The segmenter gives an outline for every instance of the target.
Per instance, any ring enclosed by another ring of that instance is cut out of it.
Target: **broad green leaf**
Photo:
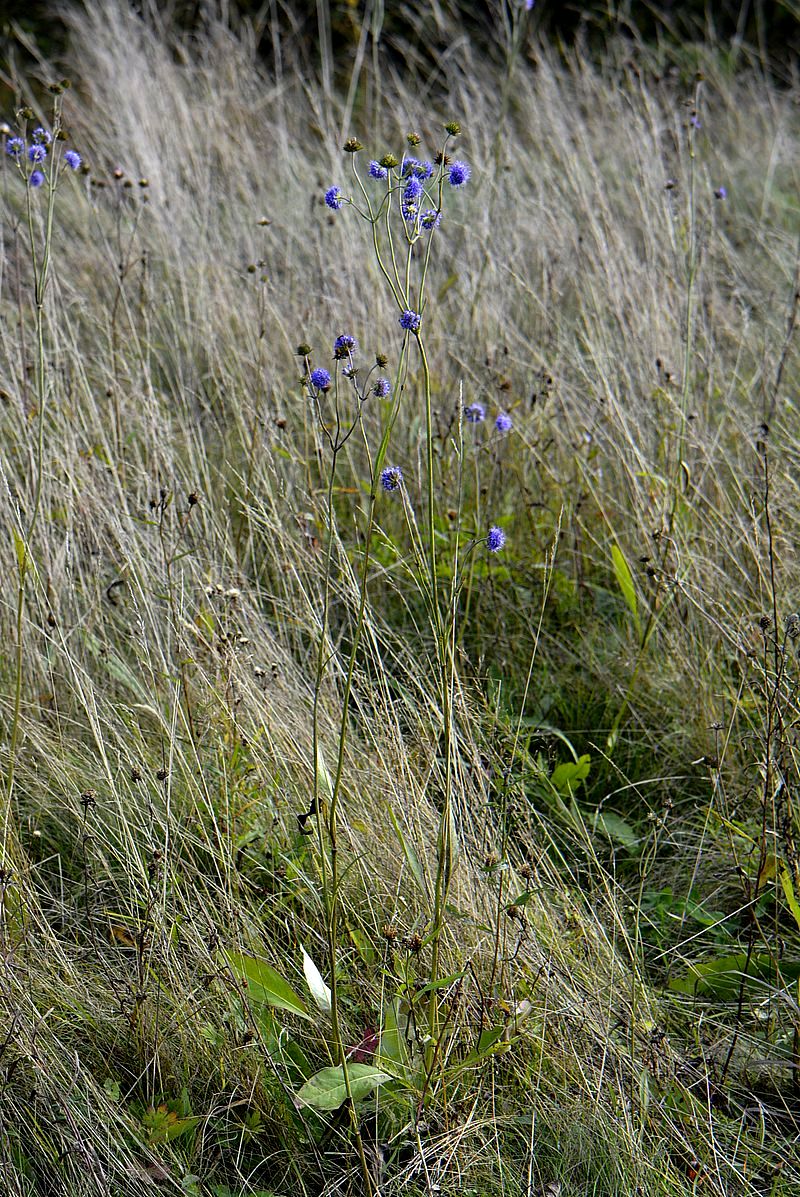
[[[638,635],[641,631],[639,620],[637,596],[633,579],[629,566],[620,548],[616,544],[611,547],[612,562],[616,579],[623,597],[633,617]]]
[[[633,828],[622,818],[612,813],[598,812],[594,820],[595,828],[600,828],[612,840],[617,842],[630,849],[637,848],[639,838]]]
[[[800,961],[780,960],[780,976],[776,977],[774,958],[767,953],[751,954],[749,961],[746,953],[738,953],[691,965],[687,973],[670,981],[669,988],[676,992],[700,996],[710,996],[721,999],[735,1000],[743,984],[747,992],[767,993],[769,984],[782,983],[800,978]]]
[[[589,775],[591,764],[591,757],[587,754],[580,756],[577,762],[566,762],[556,766],[549,780],[556,791],[563,794],[571,794],[578,784]]]
[[[310,1017],[303,1001],[286,980],[266,962],[244,954],[235,952],[227,952],[226,957],[232,969],[239,979],[246,983],[248,995],[253,1002],[262,1003],[282,1009],[304,1018]]]
[[[320,1111],[330,1111],[338,1109],[348,1097],[342,1066],[324,1068],[312,1076],[302,1087],[296,1095],[295,1102],[298,1108],[309,1106]],[[353,1099],[357,1101],[367,1096],[377,1087],[391,1078],[388,1073],[367,1064],[352,1063],[347,1065],[347,1074]]]
[[[309,989],[320,1011],[328,1014],[331,1010],[332,998],[331,991],[325,982],[319,970],[307,952],[303,945],[301,945],[304,972]]]

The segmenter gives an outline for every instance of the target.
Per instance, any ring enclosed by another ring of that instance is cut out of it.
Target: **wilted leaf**
[[[309,989],[319,1009],[324,1013],[329,1013],[331,1009],[331,990],[324,981],[323,977],[304,947],[301,945],[304,972]]]

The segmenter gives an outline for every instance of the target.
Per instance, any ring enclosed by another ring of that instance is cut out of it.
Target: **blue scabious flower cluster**
[[[388,172],[386,168],[381,165],[378,161],[372,160],[369,164],[368,172],[371,177],[379,180],[386,179]]]
[[[391,393],[391,385],[388,379],[384,378],[378,378],[373,386],[373,394],[379,398],[385,398]]]
[[[48,148],[53,142],[52,134],[42,126],[38,126],[31,133],[31,145],[26,147],[26,141],[20,136],[10,137],[5,144],[6,154],[20,162],[25,153],[34,168],[26,180],[32,188],[39,188],[46,180],[46,176],[42,168],[48,157]],[[70,149],[64,152],[64,161],[74,172],[83,164],[81,156],[77,151]]]
[[[433,167],[430,161],[421,161],[414,157],[408,157],[404,159],[401,172],[403,177],[407,178],[411,177],[424,180],[431,178],[433,174]]]
[[[404,310],[399,318],[399,323],[404,330],[412,332],[418,332],[421,322],[421,315],[410,310]]]
[[[336,360],[346,359],[356,352],[357,348],[357,343],[354,337],[348,334],[341,334],[336,338],[333,348],[333,355]]]
[[[450,185],[454,187],[458,187],[467,183],[471,177],[471,169],[465,162],[459,161],[453,161],[449,167],[448,178]]]
[[[384,491],[391,492],[398,490],[402,484],[403,476],[402,472],[399,466],[388,466],[383,469],[380,476],[381,485]]]
[[[506,411],[501,411],[497,416],[495,420],[495,427],[498,432],[503,434],[509,432],[514,424],[511,417]]]
[[[486,414],[485,407],[478,402],[474,402],[465,407],[464,411],[464,415],[467,421],[474,424],[485,421]]]
[[[310,381],[313,387],[319,390],[328,390],[331,385],[331,375],[328,370],[321,368],[315,368],[310,375]]]
[[[441,222],[441,212],[435,209],[427,209],[420,214],[420,227],[427,230],[437,229]]]
[[[504,546],[506,542],[506,536],[504,531],[498,526],[491,526],[488,533],[486,540],[487,547],[490,552],[495,553],[501,550]]]
[[[343,206],[344,198],[339,188],[335,186],[330,188],[325,192],[324,199],[326,205],[333,210],[339,210]]]

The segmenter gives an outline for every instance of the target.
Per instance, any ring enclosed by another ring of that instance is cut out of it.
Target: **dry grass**
[[[296,1111],[297,1068],[238,993],[222,950],[257,953],[302,989],[301,942],[326,972],[317,838],[301,833],[312,784],[311,715],[324,579],[324,444],[300,384],[296,343],[310,341],[321,363],[335,334],[354,331],[365,354],[398,354],[397,322],[353,212],[328,213],[321,192],[348,179],[339,149],[343,121],[377,156],[414,126],[432,148],[443,120],[460,118],[474,182],[450,204],[434,262],[429,337],[439,429],[439,512],[504,525],[510,542],[502,562],[477,568],[457,665],[455,719],[459,852],[445,937],[450,1027],[422,1122],[404,1091],[368,1104],[363,1134],[382,1145],[381,1191],[526,1194],[557,1180],[572,1194],[789,1194],[797,1184],[796,993],[779,976],[696,1004],[663,985],[705,954],[765,950],[742,911],[793,961],[800,947],[779,874],[794,869],[794,642],[773,654],[758,617],[790,615],[796,598],[798,507],[797,349],[788,332],[797,277],[798,94],[751,70],[727,77],[710,49],[695,49],[704,74],[693,163],[686,128],[694,71],[629,70],[613,45],[604,64],[563,63],[542,47],[518,63],[504,119],[496,65],[464,41],[432,82],[394,70],[352,92],[353,113],[294,70],[289,38],[279,79],[257,60],[252,42],[216,24],[189,46],[110,3],[74,19],[75,88],[65,98],[65,119],[93,174],[66,178],[59,198],[47,316],[47,396],[42,513],[25,624],[21,737],[6,830],[0,995],[4,1016],[0,1165],[9,1194],[335,1193],[360,1185],[346,1122]],[[427,959],[402,945],[428,925],[442,778],[432,646],[399,504],[385,504],[354,691],[343,797],[345,873],[339,968],[350,1043],[383,1022],[396,992],[426,982]],[[18,179],[3,170],[1,377],[3,638],[13,647],[17,564],[12,533],[33,502],[36,426],[30,290]],[[323,741],[333,757],[358,584],[365,457],[353,447],[338,495],[328,671],[322,693]],[[390,454],[403,467],[411,506],[424,508],[422,385],[413,360]],[[730,947],[679,906],[660,922],[652,903],[667,886],[730,917]],[[460,397],[512,412],[515,429],[505,441],[455,425]],[[284,1023],[315,1068],[331,1059],[324,1015]],[[548,776],[574,750],[593,757],[588,784],[561,804]],[[632,568],[639,631],[612,570],[614,544]],[[509,1049],[472,1060],[482,1027],[505,1023]],[[12,652],[2,666],[2,720],[13,716]],[[603,834],[597,810],[622,817],[634,842]],[[698,263],[687,317],[687,253],[694,238]],[[165,1142],[165,1119],[198,1119]]]

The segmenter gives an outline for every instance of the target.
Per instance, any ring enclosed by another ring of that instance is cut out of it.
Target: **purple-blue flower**
[[[506,542],[506,536],[503,530],[497,526],[492,526],[489,530],[486,540],[488,550],[494,554],[503,548]]]
[[[341,334],[336,339],[333,347],[334,359],[339,360],[347,358],[357,350],[357,343],[354,337],[348,334]]]
[[[331,375],[325,368],[315,368],[310,375],[310,383],[316,388],[322,390],[328,390],[331,384]]]
[[[372,160],[369,164],[368,172],[371,177],[375,179],[385,179],[388,173],[387,169],[381,165],[378,161]]]
[[[690,118],[690,125],[696,130],[701,128],[701,123],[696,113],[693,113]]]
[[[415,176],[411,176],[408,180],[403,193],[403,198],[406,203],[410,203],[419,199],[423,192],[423,187],[421,181]]]
[[[400,488],[403,477],[402,472],[399,466],[388,466],[382,470],[380,478],[381,485],[384,491],[388,492],[392,492]]]
[[[32,171],[29,177],[29,183],[31,187],[38,188],[45,182],[45,176],[43,172],[37,169]]]
[[[720,186],[714,193],[716,198],[719,200],[725,200],[727,197],[727,190],[724,186]]]
[[[511,430],[513,423],[510,415],[506,411],[501,411],[497,416],[495,422],[495,427],[498,432],[502,433],[506,433]]]
[[[47,156],[47,150],[45,146],[41,144],[35,144],[30,147],[28,151],[28,157],[32,163],[36,163],[43,162]]]
[[[68,166],[73,170],[77,170],[80,166],[82,162],[81,156],[76,150],[69,149],[64,152],[64,159]]]
[[[421,213],[420,220],[420,226],[426,230],[431,230],[439,227],[441,220],[441,212],[434,209],[427,209]]]
[[[404,310],[399,318],[399,322],[402,328],[407,331],[414,332],[418,332],[421,322],[421,315],[410,310]]]
[[[409,157],[404,159],[402,166],[402,173],[403,177],[415,177],[419,179],[427,179],[431,177],[433,173],[433,168],[430,161],[421,161],[414,157]]]
[[[471,423],[479,423],[485,420],[486,411],[483,405],[477,402],[475,402],[465,407],[464,411],[464,415],[467,421]]]
[[[450,185],[456,187],[461,186],[468,182],[471,176],[471,169],[466,163],[459,161],[455,161],[450,165],[448,178]]]
[[[339,188],[335,186],[327,190],[324,197],[325,203],[328,207],[334,210],[340,210],[343,204],[344,198]]]
[[[32,140],[38,144],[42,144],[46,146],[50,144],[52,140],[51,134],[41,126],[33,130],[32,135]]]
[[[9,139],[6,145],[6,153],[13,157],[20,157],[24,149],[24,142],[22,138],[16,136]]]
[[[373,392],[376,397],[381,398],[385,398],[391,393],[391,385],[388,379],[382,377],[377,379],[373,386]]]

